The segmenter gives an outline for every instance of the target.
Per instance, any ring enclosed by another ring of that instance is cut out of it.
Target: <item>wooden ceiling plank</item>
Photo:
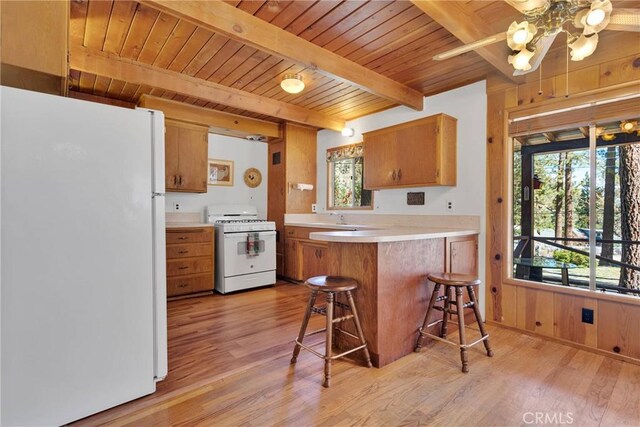
[[[265,1],[249,0],[245,0],[240,2],[240,4],[236,6],[239,9],[247,13],[254,14],[259,11],[266,2]]]
[[[125,84],[125,82],[112,77],[112,79],[107,90],[107,97],[112,98],[118,98]]]
[[[132,1],[119,0],[114,2],[103,46],[103,50],[107,52],[114,53],[120,52],[123,46],[137,8],[139,3]]]
[[[113,5],[113,1],[89,1],[86,21],[87,23],[84,35],[83,45],[92,49],[102,49],[104,43],[112,7]]]
[[[163,13],[161,13],[153,27],[137,60],[149,64],[153,64],[169,39],[169,37],[175,30],[179,20],[174,16]]]
[[[204,29],[196,27],[196,29],[186,42],[181,48],[177,55],[172,60],[167,68],[172,71],[183,72],[196,56],[210,40],[213,36],[213,33]]]
[[[356,117],[360,117],[376,113],[394,107],[394,105],[385,100],[378,100],[359,107],[355,109],[347,110],[342,113],[342,117],[350,118],[346,120],[350,120]]]
[[[251,92],[268,80],[271,73],[279,73],[281,68],[283,71],[285,61],[279,58],[272,56],[268,56],[268,58],[259,65],[254,68],[241,77],[242,84],[238,84],[238,88],[247,91]]]
[[[486,65],[486,61],[480,61],[477,55],[470,53],[461,55],[448,61],[429,63],[428,68],[421,64],[406,69],[391,75],[394,78],[404,82],[409,85],[422,83],[425,79],[434,80],[443,77],[447,77],[449,73],[460,71],[462,69],[467,69],[478,64],[482,66]]]
[[[254,49],[242,43],[232,39],[227,39],[226,44],[211,56],[209,61],[195,74],[195,77],[207,80],[216,72],[229,61],[241,52],[243,48]]]
[[[84,41],[87,21],[86,18],[88,10],[88,6],[87,2],[78,2],[72,1],[70,4],[69,35],[70,43],[77,45],[82,45]]]
[[[135,101],[135,95],[140,86],[139,84],[129,83],[125,83],[125,85],[121,93],[121,98],[125,98],[127,101],[131,102]]]
[[[196,26],[191,23],[181,20],[179,21],[168,38],[158,55],[152,64],[162,68],[168,68],[171,63],[176,57],[182,48],[196,31]]]
[[[280,12],[276,14],[276,16],[268,21],[273,25],[275,25],[280,28],[284,28],[292,22],[298,17],[304,13],[314,5],[315,1],[292,1],[285,9]]]
[[[406,22],[406,18],[398,23],[399,16],[406,10],[412,8],[409,2],[393,2],[365,20],[354,26],[322,47],[343,56],[343,54],[336,52],[350,42],[373,32],[373,38],[376,31],[385,31],[385,28],[397,26]]]
[[[318,46],[277,27],[247,14],[221,2],[175,2],[168,0],[143,0],[144,4],[150,5],[199,25],[221,33],[273,55],[281,56],[295,62],[315,67],[321,72],[341,81],[347,82],[362,89],[398,103],[420,111],[423,107],[422,94],[410,88]]]
[[[209,64],[215,54],[226,45],[229,40],[227,37],[217,33],[214,33],[209,39],[195,55],[188,64],[182,71],[182,73],[194,76],[198,74],[203,68]],[[214,63],[208,67],[212,67],[218,64]]]
[[[221,66],[210,75],[207,80],[219,83],[226,77],[242,66],[255,55],[258,51],[251,47],[244,45],[233,55],[220,65]],[[262,59],[268,55],[263,53]],[[254,61],[258,61],[255,58]]]
[[[341,36],[350,29],[369,18],[391,4],[391,1],[386,0],[384,1],[373,1],[358,5],[355,1],[356,9],[351,13],[346,14],[342,13],[337,16],[337,20],[333,19],[329,15],[327,20],[323,20],[325,24],[331,21],[331,25],[322,29],[317,27],[315,36],[309,39],[306,33],[301,34],[301,37],[313,42],[315,45],[324,46],[333,40]],[[348,1],[344,3],[352,3]]]
[[[465,2],[453,1],[437,1],[411,0],[413,4],[441,25],[461,41],[466,44],[485,38],[492,35],[492,33],[487,32],[482,20],[480,20]],[[506,43],[500,43],[480,48],[475,50],[478,54],[510,80],[517,81],[513,75],[513,68],[507,61],[508,56]]]
[[[221,80],[218,82],[226,86],[232,86],[240,88],[244,85],[248,84],[251,81],[243,79],[249,75],[251,71],[255,70],[259,67],[264,67],[267,69],[271,68],[268,63],[264,63],[270,58],[274,57],[265,53],[254,49],[253,54],[242,63],[229,73]]]
[[[423,58],[428,57],[428,52],[434,52],[437,47],[453,42],[458,40],[441,27],[437,30],[428,34],[421,38],[368,62],[364,65],[381,73],[391,70],[394,66],[400,66],[408,62],[424,62]]]
[[[97,76],[93,87],[92,93],[99,96],[105,96],[110,83],[111,79],[106,77],[101,76]]]
[[[137,59],[160,13],[160,12],[152,8],[147,7],[142,4],[140,4],[137,9],[130,28],[121,51],[119,52],[120,56],[132,59]]]
[[[362,13],[361,8],[365,10],[372,7],[370,3],[366,3],[355,1],[344,1],[318,20],[311,23],[302,31],[295,34],[308,41],[312,41],[317,37],[333,28],[337,27],[339,23],[347,19],[351,19],[352,21]],[[365,18],[375,12],[375,9],[365,15],[367,16],[360,17],[358,21]],[[346,32],[346,29],[341,30]]]
[[[340,5],[343,2],[334,0],[317,1],[313,6],[298,17],[292,22],[284,28],[286,30],[296,35],[299,35],[324,16]]]
[[[70,66],[75,69],[137,84],[146,84],[189,96],[195,96],[230,106],[269,115],[298,123],[306,124],[317,127],[340,130],[345,126],[343,121],[315,111],[277,101],[242,91],[156,67],[122,58],[112,54],[90,51],[81,47],[76,47],[71,51],[70,60]]]
[[[85,92],[92,92],[95,83],[96,77],[96,75],[92,73],[81,73],[78,86],[79,86],[80,91]]]
[[[405,45],[419,38],[423,35],[427,34],[440,27],[437,23],[433,22],[428,16],[420,12],[420,16],[407,22],[407,23],[397,29],[386,34],[360,47],[357,43],[350,43],[336,53],[340,54],[362,65],[393,50]],[[353,45],[354,49],[350,49]]]

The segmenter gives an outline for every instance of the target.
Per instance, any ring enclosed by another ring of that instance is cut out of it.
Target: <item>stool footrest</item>
[[[354,317],[353,314],[349,314],[341,317],[335,318],[331,321],[334,323],[340,323],[353,318]]]
[[[321,358],[327,360],[334,360],[340,358],[356,351],[364,349],[367,345],[366,343],[353,348],[346,351],[337,355],[333,355],[329,357],[300,342],[298,339],[295,339],[296,344],[308,351]]]
[[[453,345],[460,348],[469,348],[489,338],[488,334],[469,344],[463,345],[453,341],[425,332],[420,327],[419,332],[420,334],[445,343]]]

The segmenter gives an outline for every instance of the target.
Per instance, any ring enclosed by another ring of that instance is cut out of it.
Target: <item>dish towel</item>
[[[247,236],[246,247],[248,256],[258,256],[259,254],[259,233],[249,233]]]

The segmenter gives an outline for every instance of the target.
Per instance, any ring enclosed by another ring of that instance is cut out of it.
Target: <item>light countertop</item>
[[[349,243],[374,243],[419,240],[472,235],[478,234],[478,230],[466,229],[445,228],[429,227],[392,227],[384,229],[373,229],[350,231],[314,232],[309,235],[310,239],[319,241]]]
[[[353,224],[343,224],[320,222],[285,222],[285,226],[305,227],[310,228],[322,228],[331,229],[352,231],[357,230],[374,230],[384,228],[380,226],[371,225]]]
[[[210,227],[214,227],[214,223],[209,223],[187,222],[166,222],[166,228],[193,228]]]

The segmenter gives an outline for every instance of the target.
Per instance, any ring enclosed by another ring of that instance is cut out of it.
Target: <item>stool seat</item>
[[[428,279],[433,282],[448,286],[457,286],[461,287],[472,286],[478,286],[481,282],[476,276],[472,275],[452,273],[439,273],[437,274],[429,274]]]
[[[350,278],[337,276],[318,276],[307,279],[303,284],[311,289],[315,289],[322,292],[344,292],[357,289],[359,283],[355,280]]]

